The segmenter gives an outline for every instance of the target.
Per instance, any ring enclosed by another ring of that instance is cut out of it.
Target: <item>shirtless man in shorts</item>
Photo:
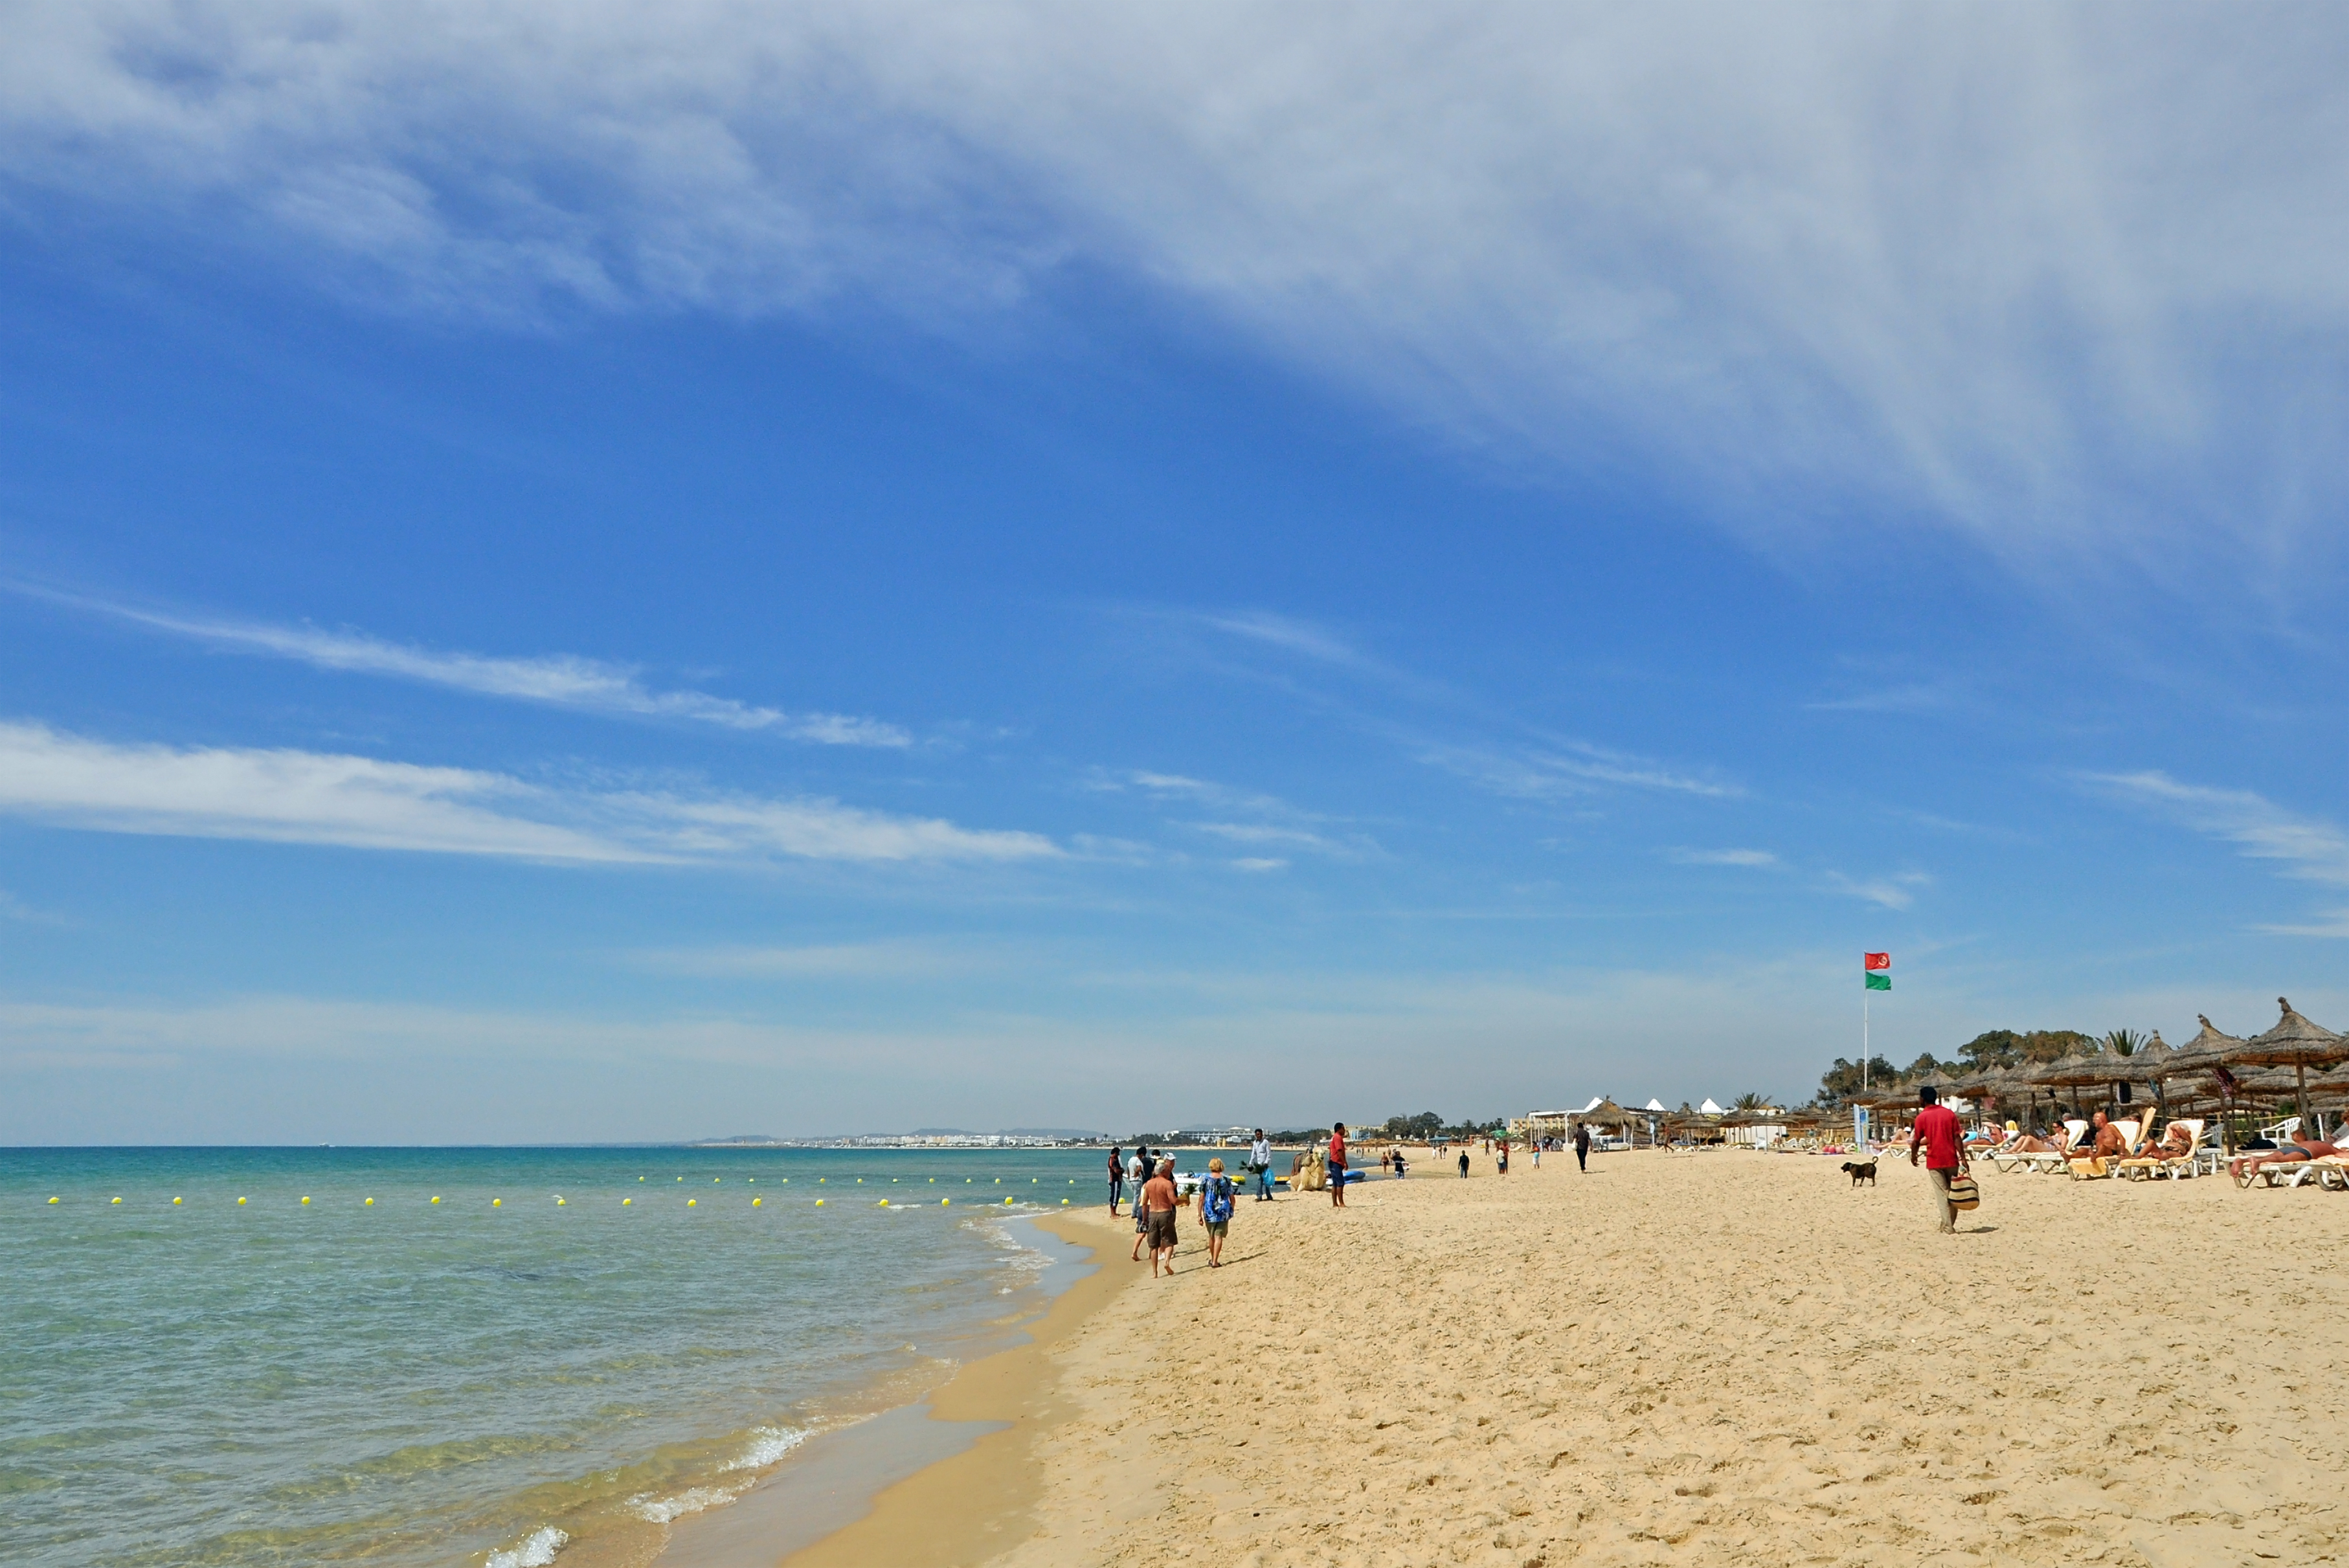
[[[1156,1174],[1143,1185],[1141,1206],[1146,1217],[1154,1279],[1160,1276],[1162,1261],[1167,1274],[1174,1273],[1172,1259],[1176,1246],[1175,1213],[1176,1195],[1172,1158],[1160,1161]]]

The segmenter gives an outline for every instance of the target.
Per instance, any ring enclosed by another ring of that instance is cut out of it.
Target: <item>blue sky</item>
[[[411,5],[95,8],[11,22],[0,123],[0,1141],[544,1140],[969,1125],[1170,1126],[1809,1091],[1830,1057],[1857,1052],[1863,948],[1896,954],[1874,1039],[1901,1060],[1995,1026],[2264,1027],[2279,991],[2335,1026],[2348,1020],[2349,830],[2342,827],[2340,69],[2345,29],[2323,10],[2277,9],[2255,30],[2194,10],[1334,11],[869,10]]]

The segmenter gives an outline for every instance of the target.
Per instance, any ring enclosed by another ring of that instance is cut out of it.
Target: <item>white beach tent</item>
[[[1667,1109],[1660,1100],[1652,1097],[1644,1109],[1651,1113],[1650,1119],[1651,1146],[1655,1147],[1660,1141],[1659,1119]]]
[[[1701,1105],[1700,1109],[1703,1114],[1713,1115],[1724,1114],[1724,1109],[1709,1097]]]

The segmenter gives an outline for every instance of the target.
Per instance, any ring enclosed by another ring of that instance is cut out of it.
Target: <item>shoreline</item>
[[[984,1561],[1018,1544],[1017,1526],[1039,1500],[1038,1469],[1030,1456],[1033,1439],[1066,1415],[1051,1352],[1119,1295],[1131,1281],[1107,1256],[1117,1234],[1101,1220],[1048,1212],[1030,1222],[1066,1245],[1084,1250],[1087,1273],[1052,1296],[1043,1312],[1014,1329],[1019,1341],[963,1364],[922,1398],[811,1440],[805,1453],[727,1506],[680,1522],[653,1563],[656,1568],[826,1568],[888,1562],[895,1568],[939,1568]]]

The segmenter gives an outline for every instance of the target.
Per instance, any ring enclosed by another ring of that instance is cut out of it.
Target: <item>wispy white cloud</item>
[[[2013,558],[2206,542],[2176,562],[2278,563],[2316,535],[2343,461],[2306,424],[2342,393],[2341,367],[2304,350],[2344,318],[2333,196],[2349,174],[2349,139],[2338,135],[2342,29],[2325,8],[2268,13],[2255,28],[2221,8],[1781,6],[1721,11],[1506,4],[1472,11],[1209,5],[1169,12],[1044,0],[1002,6],[636,5],[600,0],[492,0],[466,6],[349,0],[323,30],[299,6],[187,7],[123,2],[25,11],[0,61],[0,170],[72,201],[168,213],[311,263],[337,288],[431,311],[529,312],[549,298],[597,309],[799,310],[874,294],[933,322],[999,311],[1079,257],[1200,299],[1278,353],[1472,442],[1591,465],[1616,452],[1716,493],[1803,495],[1782,514],[1736,506],[1754,529],[1807,537],[1821,516],[1936,518]]]
[[[1732,848],[1715,850],[1675,849],[1668,852],[1668,859],[1677,864],[1762,868],[1776,867],[1781,863],[1779,856],[1763,850]]]
[[[1828,872],[1825,880],[1831,890],[1892,910],[1907,910],[1913,905],[1917,890],[1930,885],[1932,879],[1927,873],[1912,872],[1888,876],[1855,878],[1837,872]]]
[[[911,746],[913,737],[897,726],[865,717],[821,712],[794,714],[693,690],[659,690],[647,686],[638,668],[571,655],[504,656],[419,648],[357,633],[169,614],[83,597],[20,587],[21,593],[223,649],[285,658],[323,669],[386,676],[474,694],[585,712],[640,718],[684,720],[746,731],[765,731],[821,744],[888,748]]]
[[[1837,711],[1868,713],[1924,713],[1946,710],[1959,699],[1954,687],[1938,683],[1907,682],[1834,698],[1816,700],[1803,705],[1812,711]]]
[[[2278,862],[2284,876],[2349,887],[2349,833],[2333,822],[2287,810],[2256,792],[2183,784],[2158,769],[2128,773],[2081,775],[2088,787],[2158,813],[2204,834],[2235,844],[2246,857]]]
[[[785,799],[674,790],[561,789],[496,773],[301,750],[125,745],[63,734],[36,724],[0,722],[0,813],[84,830],[487,856],[561,863],[739,863],[775,857],[873,862],[1019,861],[1058,857],[1062,852],[1050,839],[1028,832],[968,830],[941,820],[897,816],[818,799]]]
[[[958,976],[983,966],[978,954],[919,941],[878,941],[863,943],[775,946],[730,945],[704,948],[651,950],[632,955],[636,964],[657,972],[697,977],[731,979],[906,980]]]
[[[1423,741],[1416,748],[1420,758],[1504,796],[1533,799],[1552,799],[1589,794],[1605,786],[1719,799],[1736,798],[1745,793],[1740,785],[1681,771],[1658,761],[1614,749],[1574,742],[1554,742],[1542,746],[1514,748]]]
[[[1262,873],[1286,869],[1290,862],[1287,859],[1261,857],[1245,857],[1233,860],[1231,863],[1234,867],[1244,872]]]

